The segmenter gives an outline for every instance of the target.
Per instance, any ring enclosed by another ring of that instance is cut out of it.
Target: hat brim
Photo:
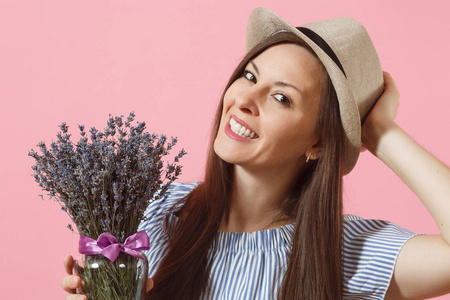
[[[361,147],[361,120],[357,104],[350,86],[347,79],[341,70],[325,51],[321,48],[307,36],[276,14],[268,9],[260,7],[254,10],[249,17],[246,34],[246,53],[255,46],[269,37],[280,32],[289,32],[296,35],[308,44],[318,57],[324,66],[330,78],[336,92],[339,104],[341,121],[345,135],[345,148],[343,160],[343,170],[344,174],[348,174],[354,167],[358,159]]]

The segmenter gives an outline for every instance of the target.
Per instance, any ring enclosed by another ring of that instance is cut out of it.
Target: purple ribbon
[[[101,254],[109,259],[114,262],[121,251],[136,258],[143,259],[143,257],[136,250],[149,250],[149,239],[147,233],[144,231],[140,231],[128,237],[123,244],[119,244],[117,239],[110,233],[103,233],[99,236],[97,240],[92,239],[82,235],[80,235],[79,246],[79,253],[84,254],[90,255],[97,254]]]

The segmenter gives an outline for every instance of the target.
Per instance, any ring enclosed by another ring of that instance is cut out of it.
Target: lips
[[[225,128],[226,133],[232,138],[236,140],[243,141],[249,141],[255,139],[259,137],[252,129],[249,125],[242,120],[233,115],[232,114],[227,125]]]

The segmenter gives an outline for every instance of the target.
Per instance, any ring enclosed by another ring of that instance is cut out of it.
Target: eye
[[[292,105],[291,104],[291,102],[289,98],[284,95],[280,93],[277,93],[272,96],[277,100],[277,101],[283,105],[288,106]]]
[[[244,74],[243,74],[246,79],[254,83],[256,83],[256,78],[252,73],[248,71],[244,71]]]

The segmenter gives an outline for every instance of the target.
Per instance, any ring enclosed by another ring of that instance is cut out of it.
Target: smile
[[[249,129],[243,125],[237,122],[232,116],[230,119],[229,124],[231,131],[240,136],[244,138],[251,139],[259,138],[258,137],[258,135],[254,132]]]

